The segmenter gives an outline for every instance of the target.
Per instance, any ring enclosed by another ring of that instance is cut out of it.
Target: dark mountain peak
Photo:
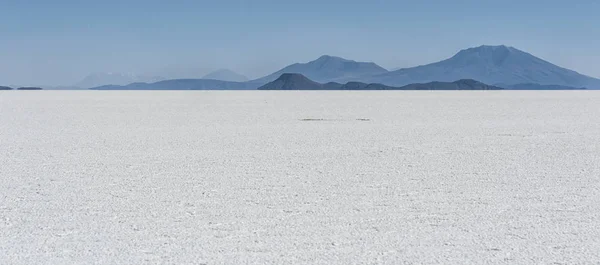
[[[499,88],[499,87],[488,85],[479,81],[472,79],[462,79],[458,80],[451,83],[458,85],[460,87],[467,87],[478,88],[485,87],[485,88],[494,90]]]
[[[301,81],[310,80],[305,76],[301,74],[295,73],[284,73],[276,80],[283,81]]]
[[[301,74],[295,73],[284,73],[278,78],[276,80],[258,88],[258,90],[319,90],[323,89],[323,85],[319,83],[313,81]]]

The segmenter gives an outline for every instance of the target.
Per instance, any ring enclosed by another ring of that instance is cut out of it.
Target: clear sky
[[[325,54],[363,61],[373,61],[387,68],[409,67],[448,58],[461,49],[486,44],[504,44],[524,50],[554,63],[594,77],[600,77],[600,0],[495,0],[410,0],[307,0],[297,1],[275,0],[195,0],[0,0],[0,85],[72,85],[91,72],[127,72],[168,76],[201,75],[215,68],[228,68],[251,77],[259,77],[294,62],[306,62]]]

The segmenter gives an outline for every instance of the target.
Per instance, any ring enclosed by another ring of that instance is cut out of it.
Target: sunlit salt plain
[[[600,93],[592,91],[364,92],[333,92],[53,91],[0,91],[0,264],[443,264],[596,264],[600,262]]]

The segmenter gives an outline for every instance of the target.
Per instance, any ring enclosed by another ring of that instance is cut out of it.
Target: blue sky
[[[28,0],[0,0],[0,84],[15,85],[71,85],[93,72],[127,72],[177,77],[196,75],[200,76],[213,69],[228,68],[251,77],[265,75],[293,62],[306,62],[325,54],[334,55],[361,61],[373,61],[387,68],[408,67],[444,59],[451,56],[461,49],[486,44],[504,44],[521,49],[559,65],[600,78],[600,1],[513,0],[495,1],[440,0],[402,1],[312,0],[294,1],[272,0],[218,0],[213,1],[155,0]]]

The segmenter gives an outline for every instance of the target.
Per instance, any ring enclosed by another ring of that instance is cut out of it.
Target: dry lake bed
[[[81,91],[0,91],[0,262],[4,264],[600,264],[600,91],[336,92]]]

